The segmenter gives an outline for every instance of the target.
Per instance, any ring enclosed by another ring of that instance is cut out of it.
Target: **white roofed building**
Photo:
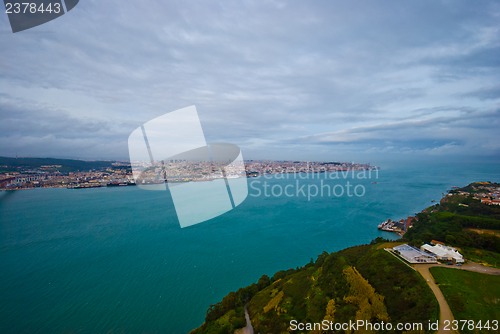
[[[428,244],[421,245],[421,250],[431,254],[435,256],[438,260],[447,261],[452,261],[455,263],[464,263],[464,258],[455,248],[441,244],[437,244],[433,246]]]

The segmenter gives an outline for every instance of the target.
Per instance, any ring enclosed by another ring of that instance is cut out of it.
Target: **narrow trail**
[[[244,309],[245,312],[246,326],[236,331],[235,330],[235,334],[254,334],[253,326],[252,326],[249,314],[247,310],[247,309],[246,305]]]

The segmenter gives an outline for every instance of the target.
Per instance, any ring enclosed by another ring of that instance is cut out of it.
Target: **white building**
[[[417,249],[406,244],[393,247],[393,251],[398,255],[408,262],[413,264],[422,263],[437,263],[436,257],[429,254],[423,251]]]
[[[421,245],[421,250],[434,255],[438,260],[447,261],[452,261],[456,263],[464,263],[464,259],[462,255],[454,248],[446,245],[438,244],[432,246],[428,244]]]

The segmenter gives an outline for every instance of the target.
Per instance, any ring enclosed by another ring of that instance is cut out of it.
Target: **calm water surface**
[[[316,196],[309,201],[303,196],[286,197],[256,196],[256,189],[264,190],[264,181],[268,186],[281,187],[296,183],[295,179],[261,178],[248,180],[254,182],[247,200],[235,210],[207,222],[180,230],[169,193],[144,191],[135,187],[103,188],[78,190],[62,189],[42,189],[0,193],[0,333],[131,332],[185,333],[202,323],[207,308],[229,292],[256,281],[263,274],[272,275],[275,271],[303,265],[323,251],[335,251],[349,246],[366,243],[378,236],[392,238],[396,236],[376,230],[377,223],[388,218],[398,219],[413,214],[430,205],[452,186],[461,186],[477,180],[500,181],[499,164],[450,165],[385,166],[374,179],[323,180],[323,184],[335,185],[349,182],[363,187],[365,195],[361,197]],[[321,179],[300,179],[300,184],[320,185]]]

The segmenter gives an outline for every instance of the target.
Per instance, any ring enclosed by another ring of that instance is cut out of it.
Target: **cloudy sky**
[[[246,159],[278,159],[374,161],[382,157],[400,159],[418,158],[439,159],[500,157],[500,3],[496,1],[219,1],[155,1],[81,0],[78,6],[62,17],[32,29],[12,34],[6,14],[0,14],[0,156],[66,157],[89,159],[128,159],[127,139],[130,133],[144,122],[168,112],[196,104],[208,142],[228,142],[240,145]]]

